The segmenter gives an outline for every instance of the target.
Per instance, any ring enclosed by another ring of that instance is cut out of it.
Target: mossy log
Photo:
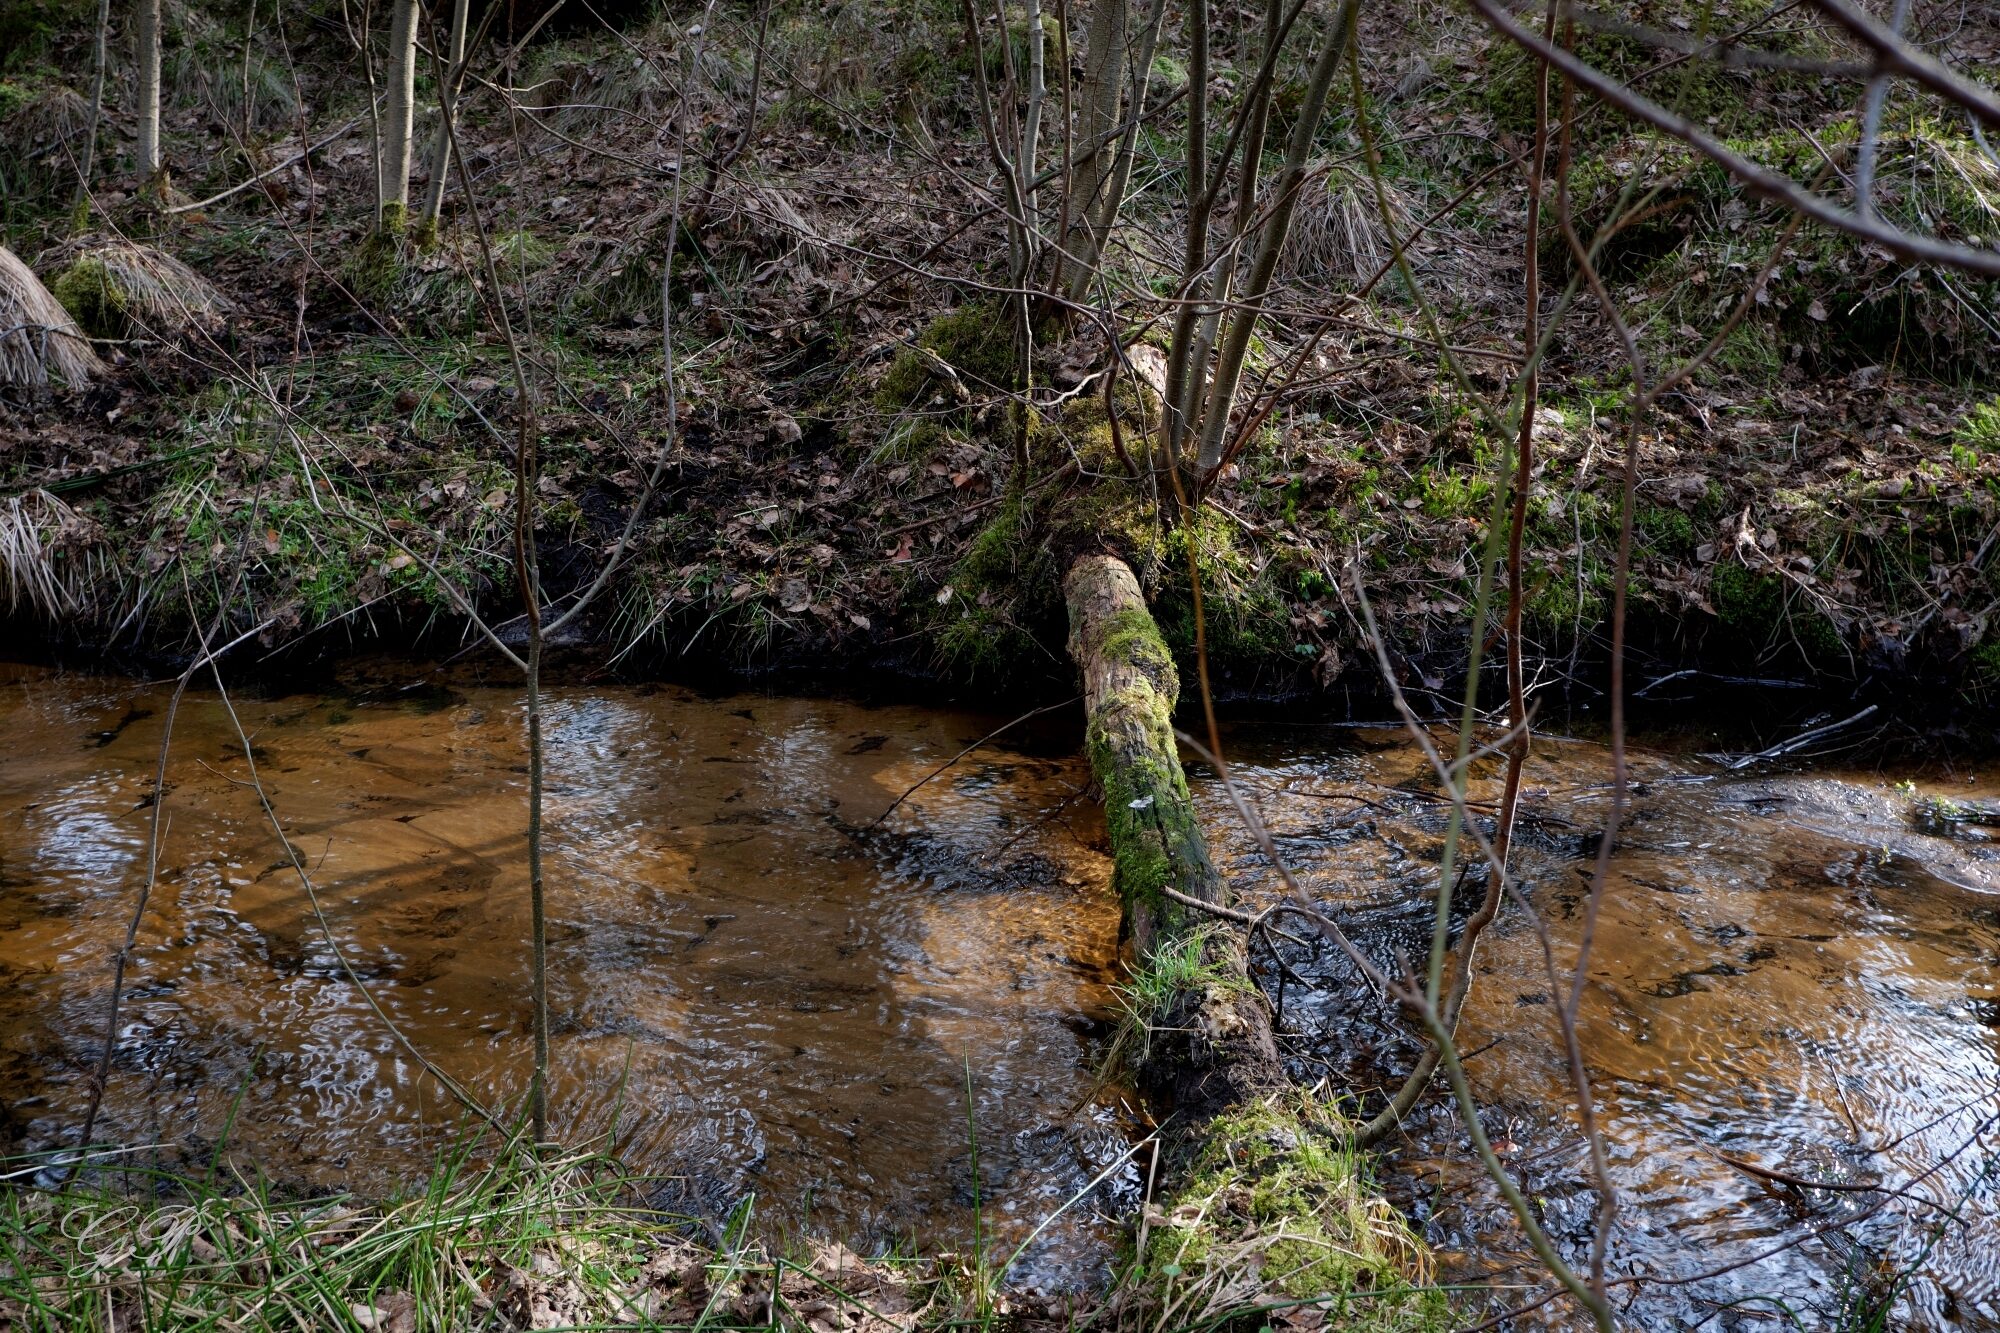
[[[1144,1016],[1150,1032],[1137,1071],[1148,1092],[1168,1103],[1190,1129],[1220,1113],[1284,1086],[1265,999],[1248,977],[1242,942],[1227,924],[1168,895],[1166,889],[1203,903],[1224,905],[1229,891],[1210,857],[1180,764],[1172,720],[1179,687],[1177,671],[1130,568],[1115,556],[1085,555],[1073,563],[1065,580],[1071,654],[1084,680],[1088,753],[1103,796],[1126,937],[1134,947],[1136,968],[1146,969],[1200,941],[1198,966],[1178,968],[1180,979],[1159,1013]]]

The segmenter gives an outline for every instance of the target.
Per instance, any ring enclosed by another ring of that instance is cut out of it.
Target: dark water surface
[[[608,1134],[633,1167],[661,1176],[660,1202],[715,1221],[750,1193],[769,1226],[829,1232],[865,1244],[965,1245],[979,1196],[992,1233],[1015,1239],[1075,1195],[1018,1275],[1047,1284],[1086,1283],[1106,1270],[1140,1182],[1130,1166],[1085,1190],[1133,1142],[1133,1116],[1092,1072],[1117,1001],[1116,909],[1073,717],[1058,714],[973,753],[870,832],[861,831],[908,786],[1006,719],[966,711],[600,686],[551,692],[548,859],[558,1135],[571,1142]],[[1579,1018],[1620,1205],[1610,1265],[1631,1328],[1835,1327],[1853,1292],[1906,1277],[1890,1328],[2000,1329],[2000,858],[1974,825],[1942,837],[1911,816],[1918,796],[2000,797],[2000,767],[1745,777],[1698,758],[1641,752],[1633,817],[1618,841]],[[214,692],[190,691],[175,727],[158,882],[139,936],[100,1136],[205,1167],[240,1095],[227,1153],[285,1183],[380,1194],[411,1183],[464,1126],[459,1111],[398,1047],[341,965],[259,804],[228,713]],[[518,694],[502,688],[387,685],[337,694],[235,699],[262,778],[348,961],[415,1045],[482,1098],[517,1107],[529,1067],[523,765]],[[145,876],[151,793],[169,691],[123,680],[0,666],[0,1144],[21,1153],[73,1144],[108,993],[110,960]],[[1423,951],[1445,817],[1425,760],[1399,731],[1239,725],[1227,739],[1234,761],[1302,881],[1381,959]],[[1486,1126],[1569,1254],[1588,1245],[1592,1194],[1557,1033],[1552,987],[1529,914],[1511,906],[1483,948],[1460,1038]],[[1454,1110],[1424,1105],[1384,1165],[1384,1186],[1419,1218],[1453,1278],[1536,1292],[1518,1235],[1469,1155]],[[1591,836],[1609,804],[1601,746],[1538,740],[1519,845],[1525,891],[1564,960],[1580,936]],[[1287,987],[1282,1024],[1296,1073],[1338,1087],[1388,1087],[1415,1047],[1343,962],[1285,944],[1289,966],[1322,988]],[[1195,773],[1219,858],[1253,904],[1276,889],[1214,781]],[[1890,1184],[1912,1197],[1796,1188],[1746,1174],[1725,1156],[1804,1180]],[[1557,1305],[1525,1322],[1568,1326]]]

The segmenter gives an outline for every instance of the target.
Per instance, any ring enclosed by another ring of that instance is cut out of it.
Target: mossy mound
[[[1148,1279],[1161,1284],[1167,1296],[1186,1300],[1192,1289],[1209,1288],[1224,1308],[1257,1293],[1319,1303],[1329,1316],[1329,1326],[1352,1330],[1426,1330],[1446,1327],[1450,1313],[1443,1293],[1430,1286],[1430,1252],[1401,1215],[1374,1191],[1364,1158],[1351,1147],[1351,1126],[1307,1094],[1294,1092],[1238,1109],[1211,1122],[1205,1143],[1167,1206],[1152,1216],[1140,1263]],[[1254,1278],[1255,1291],[1244,1291],[1245,1278]]]
[[[120,241],[83,247],[50,285],[50,290],[89,335],[105,339],[148,338],[172,340],[196,331],[217,333],[232,305],[212,284],[179,259],[153,247]]]
[[[931,358],[942,361],[973,389],[986,390],[1011,386],[1014,369],[1013,335],[1003,312],[989,303],[974,301],[932,321],[916,338],[914,347],[900,353],[882,379],[876,394],[877,404],[888,409],[920,405],[926,395],[936,391],[944,377]]]

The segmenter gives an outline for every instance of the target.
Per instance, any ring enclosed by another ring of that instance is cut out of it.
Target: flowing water
[[[564,1143],[610,1135],[628,1163],[661,1179],[660,1204],[716,1223],[753,1191],[763,1220],[873,1243],[967,1244],[982,1193],[989,1232],[1014,1241],[1128,1150],[1128,1119],[1097,1085],[1090,1056],[1114,1004],[1117,917],[1074,743],[978,752],[912,797],[885,836],[863,829],[909,786],[995,725],[991,719],[931,710],[658,690],[594,689],[549,692],[547,854],[554,1125]],[[134,954],[99,1140],[164,1144],[202,1166],[226,1132],[230,1154],[285,1183],[380,1194],[410,1182],[464,1125],[461,1114],[371,1012],[347,965],[416,1048],[484,1100],[517,1109],[531,1069],[524,757],[519,690],[386,686],[338,695],[234,699],[265,792],[304,863],[345,965],[259,803],[237,730],[218,695],[190,690],[175,721],[159,873]],[[19,1150],[48,1150],[74,1135],[107,1008],[111,959],[145,877],[153,779],[171,690],[13,667],[0,689],[0,1120]],[[1087,1198],[1048,1231],[1021,1271],[1047,1282],[1087,1282],[1108,1255],[1107,1198]]]
[[[1841,1327],[1842,1310],[1895,1296],[1891,1328],[2000,1329],[2000,847],[1978,838],[1922,834],[1912,810],[1924,796],[1971,808],[2000,796],[2000,771],[1844,772],[1749,778],[1718,763],[1640,752],[1630,818],[1614,844],[1577,1020],[1608,1165],[1620,1202],[1608,1271],[1648,1279],[1613,1288],[1623,1328]],[[1562,968],[1552,980],[1531,915],[1510,906],[1477,954],[1477,982],[1458,1034],[1488,1137],[1535,1201],[1543,1224],[1573,1263],[1586,1264],[1594,1219],[1590,1167],[1557,1018],[1588,909],[1590,875],[1610,800],[1604,747],[1540,739],[1529,766],[1516,870]],[[1446,817],[1432,769],[1399,730],[1328,729],[1317,744],[1240,727],[1231,747],[1241,780],[1259,792],[1279,850],[1309,894],[1332,907],[1380,965],[1427,950]],[[1472,1158],[1457,1111],[1434,1100],[1410,1120],[1390,1180],[1444,1251],[1452,1278],[1516,1285],[1520,1305],[1546,1287],[1502,1200]],[[1324,948],[1290,961],[1327,988],[1293,998],[1285,1017],[1303,1074],[1329,1072],[1344,1086],[1389,1088],[1416,1053],[1401,1029],[1384,1023],[1356,970]],[[1229,835],[1227,861],[1253,898],[1272,874],[1246,837]],[[1805,1188],[1748,1173],[1731,1160],[1832,1188]],[[1212,789],[1206,795],[1209,827],[1228,827],[1227,807]],[[1497,800],[1498,772],[1486,767],[1471,797]],[[1549,1326],[1571,1326],[1560,1306],[1537,1312]],[[1856,1184],[1908,1191],[1896,1201]]]
[[[1072,715],[1053,714],[979,748],[869,827],[904,791],[1006,719],[940,709],[599,686],[550,692],[548,879],[557,1134],[572,1143],[596,1136],[659,1181],[659,1204],[717,1223],[747,1194],[768,1226],[951,1248],[971,1239],[976,1200],[990,1232],[1010,1243],[1073,1197],[1014,1276],[1046,1285],[1086,1284],[1104,1274],[1139,1184],[1125,1095],[1093,1074],[1117,1001],[1117,916]],[[1831,1327],[1857,1292],[1898,1293],[1894,1328],[1999,1329],[2000,861],[1977,825],[1912,819],[1917,796],[1971,803],[2000,796],[2000,770],[1743,775],[1697,757],[1640,752],[1633,815],[1617,840],[1578,1016],[1619,1212],[1609,1254],[1625,1325],[1644,1328]],[[320,695],[235,697],[255,771],[308,875],[327,926],[264,813],[229,709],[213,691],[190,690],[174,723],[157,879],[136,943],[99,1135],[200,1167],[218,1150],[289,1185],[383,1194],[420,1176],[465,1120],[371,1011],[356,976],[414,1046],[484,1099],[517,1108],[530,1063],[521,719],[516,690],[400,677]],[[153,780],[171,691],[121,680],[0,667],[0,1149],[40,1153],[73,1144],[109,994],[110,964],[147,871]],[[1288,864],[1380,960],[1425,949],[1446,815],[1424,757],[1396,730],[1242,725],[1225,739]],[[1459,1034],[1484,1124],[1564,1252],[1583,1262],[1593,1226],[1589,1166],[1555,1020],[1569,978],[1547,976],[1533,918],[1512,906],[1478,952],[1479,981]],[[1452,1277],[1531,1301],[1538,1276],[1450,1107],[1435,1098],[1416,1112],[1383,1167],[1385,1187],[1419,1218]],[[1609,800],[1600,745],[1539,739],[1519,844],[1523,888],[1560,958],[1571,956],[1587,913],[1588,870]],[[1282,1028],[1296,1073],[1359,1088],[1388,1086],[1414,1055],[1409,1036],[1332,953],[1287,943]],[[1277,886],[1210,777],[1194,779],[1221,860],[1253,903]],[[1571,1316],[1551,1304],[1524,1321],[1560,1328]]]

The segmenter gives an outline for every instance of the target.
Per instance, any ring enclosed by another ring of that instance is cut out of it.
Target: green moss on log
[[[1266,1290],[1299,1299],[1326,1302],[1327,1326],[1350,1330],[1427,1330],[1447,1327],[1451,1316],[1443,1293],[1430,1286],[1432,1261],[1429,1251],[1401,1214],[1375,1191],[1364,1156],[1351,1147],[1352,1125],[1305,1093],[1297,1092],[1246,1105],[1211,1121],[1206,1140],[1182,1184],[1168,1197],[1139,1257],[1144,1279],[1167,1288],[1169,1297],[1198,1284],[1221,1284],[1255,1271]]]
[[[1172,656],[1151,616],[1142,608],[1130,608],[1109,617],[1088,655],[1131,666],[1142,680],[1101,699],[1090,721],[1086,744],[1094,772],[1104,789],[1107,824],[1114,855],[1114,883],[1127,906],[1159,912],[1165,903],[1161,889],[1175,877],[1176,867],[1204,867],[1209,863],[1177,752],[1172,716],[1180,685]],[[1144,745],[1114,744],[1119,733],[1143,735]]]

